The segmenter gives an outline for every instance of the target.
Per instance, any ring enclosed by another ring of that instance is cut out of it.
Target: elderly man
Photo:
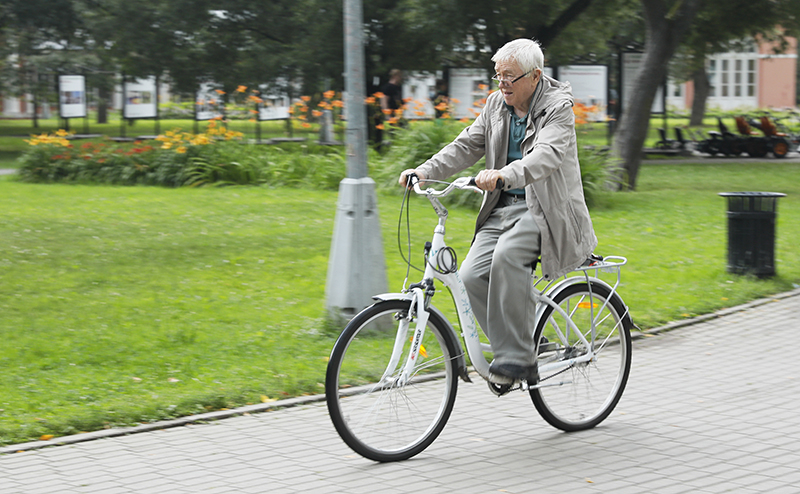
[[[536,363],[536,344],[533,340],[535,309],[531,276],[541,255],[543,277],[550,279],[560,277],[584,263],[598,244],[583,194],[578,160],[571,87],[543,74],[543,53],[538,43],[529,39],[517,39],[501,47],[493,57],[499,90],[490,94],[480,116],[451,143],[419,167],[402,172],[399,182],[404,187],[411,172],[421,179],[442,179],[468,168],[485,155],[487,167],[475,176],[478,187],[486,191],[476,223],[476,232],[471,249],[461,267],[461,275],[468,292],[476,319],[490,341],[494,355],[490,373],[534,384],[538,377]],[[502,179],[502,190],[497,189],[498,179]]]

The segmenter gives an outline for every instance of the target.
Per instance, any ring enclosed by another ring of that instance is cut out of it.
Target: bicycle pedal
[[[514,388],[513,384],[497,384],[490,381],[488,383],[490,389],[493,393],[499,397],[503,396],[519,388],[519,387]]]

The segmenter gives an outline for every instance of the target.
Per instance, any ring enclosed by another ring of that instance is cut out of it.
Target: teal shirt
[[[530,112],[525,116],[521,118],[517,117],[512,107],[506,106],[510,110],[511,120],[509,131],[509,141],[507,157],[507,164],[522,158],[521,145],[524,139],[527,125],[527,120],[530,115]],[[521,188],[519,189],[511,189],[506,192],[513,194],[525,195],[525,190]]]

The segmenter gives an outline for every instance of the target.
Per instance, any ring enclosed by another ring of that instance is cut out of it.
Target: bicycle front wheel
[[[622,396],[630,372],[631,354],[630,319],[625,312],[625,305],[615,293],[612,297],[610,290],[604,285],[591,282],[569,286],[555,296],[553,302],[565,311],[589,344],[584,344],[562,314],[548,305],[537,325],[534,341],[540,341],[543,336],[549,341],[540,348],[538,360],[540,371],[538,387],[530,389],[530,394],[537,411],[552,426],[568,432],[593,428],[607,418]],[[596,356],[588,361],[574,363],[570,365],[559,365],[587,354],[591,347]]]
[[[457,370],[454,360],[456,349],[448,345],[444,333],[450,330],[436,313],[431,313],[422,341],[419,355],[411,369],[407,363],[417,321],[408,321],[410,302],[402,300],[380,301],[359,313],[347,326],[334,346],[328,365],[326,379],[326,398],[331,419],[339,435],[354,451],[367,458],[380,462],[397,461],[407,459],[421,452],[432,443],[444,428],[454,405],[457,388]]]

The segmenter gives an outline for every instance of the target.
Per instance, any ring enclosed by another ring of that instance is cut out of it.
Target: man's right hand
[[[408,169],[403,171],[400,176],[399,180],[399,184],[404,187],[409,187],[408,181],[408,177],[410,174],[414,174],[418,177],[421,182],[425,179],[424,175],[415,169],[411,168],[413,169]]]

